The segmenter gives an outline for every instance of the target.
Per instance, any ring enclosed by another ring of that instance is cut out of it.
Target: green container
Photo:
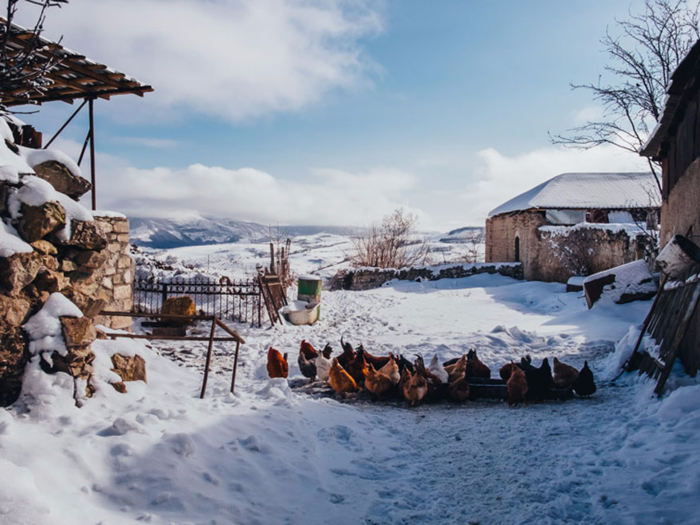
[[[305,275],[299,277],[298,282],[298,295],[297,293],[298,300],[305,301],[314,304],[318,304],[321,302],[322,284],[321,278],[313,275]],[[320,304],[318,308],[320,319]]]

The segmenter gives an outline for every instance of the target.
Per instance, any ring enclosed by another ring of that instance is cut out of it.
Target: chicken
[[[553,361],[553,370],[554,374],[553,379],[555,387],[562,389],[568,388],[572,386],[579,374],[578,370],[571,366],[561,362],[555,357]]]
[[[443,381],[425,368],[423,357],[418,355],[414,365],[415,367],[416,373],[420,375],[426,379],[428,390],[426,397],[432,400],[439,398],[444,394],[443,385]]]
[[[536,368],[531,364],[531,360],[528,360],[529,356],[521,359],[520,367],[524,372],[526,377],[528,388],[528,399],[541,399],[545,397],[549,391],[554,385],[550,366],[547,358],[544,359],[540,368]]]
[[[466,377],[466,374],[463,374],[449,384],[449,396],[454,400],[459,402],[463,402],[469,398],[470,392],[468,380]]]
[[[345,343],[341,336],[341,346],[343,349],[343,353],[337,358],[340,366],[345,368],[351,362],[355,359],[356,353],[353,348],[349,343]]]
[[[403,370],[400,383],[402,393],[405,399],[410,402],[410,406],[413,407],[421,401],[426,395],[428,391],[428,385],[426,379],[418,373],[412,373],[407,367]]]
[[[489,379],[491,375],[489,367],[479,360],[476,350],[472,349],[467,353],[466,374],[466,378],[478,378]]]
[[[511,370],[510,376],[507,382],[508,397],[509,401],[509,406],[513,406],[525,401],[528,390],[528,383],[525,372],[519,367],[513,363]]]
[[[403,356],[399,354],[398,360],[398,364],[400,372],[403,373],[404,369],[407,369],[413,374],[415,370],[413,364],[407,359]]]
[[[353,392],[357,392],[358,388],[356,382],[339,363],[337,358],[333,358],[329,374],[329,384],[337,393],[341,394]]]
[[[323,381],[328,381],[331,367],[331,360],[325,356],[325,352],[316,358],[315,362],[316,370],[319,379]]]
[[[304,340],[302,340],[298,360],[298,365],[302,374],[313,381],[315,378],[317,373],[316,362],[315,362],[319,355],[312,345]]]
[[[327,343],[321,353],[326,359],[330,360],[330,356],[332,355],[333,349],[329,342]]]
[[[449,376],[442,364],[438,360],[437,354],[435,354],[428,367],[428,371],[440,379],[444,383],[448,383],[449,380]]]
[[[390,354],[390,359],[388,363],[381,368],[378,372],[390,378],[392,385],[397,385],[400,381],[401,377],[398,364],[396,360],[392,354]]]
[[[373,365],[376,370],[380,369],[384,366],[391,360],[391,356],[383,356],[379,357],[371,354],[365,350],[362,344],[358,347],[358,353],[362,353],[368,365],[370,364]]]
[[[459,379],[466,374],[467,356],[463,355],[453,364],[445,366],[445,369],[448,374],[448,379],[449,383],[453,383],[455,381]]]
[[[502,380],[506,381],[510,378],[513,366],[514,367],[518,367],[518,365],[512,362],[506,364],[499,370],[499,374]]]
[[[374,366],[370,364],[368,367],[367,374],[365,380],[365,388],[374,395],[379,398],[393,386],[391,378],[387,375],[375,370]]]
[[[289,368],[287,358],[287,352],[283,355],[271,346],[268,351],[267,371],[270,378],[287,378]]]
[[[586,360],[584,366],[580,371],[576,380],[574,381],[573,386],[574,391],[580,396],[585,397],[593,395],[596,391],[596,387],[593,374]]]
[[[359,352],[356,355],[355,359],[350,362],[345,368],[349,375],[354,379],[358,386],[363,384],[367,373],[367,365],[363,354]]]
[[[319,353],[315,350],[313,346],[305,340],[302,340],[300,347],[300,353],[303,353],[306,359],[310,360],[318,357]]]

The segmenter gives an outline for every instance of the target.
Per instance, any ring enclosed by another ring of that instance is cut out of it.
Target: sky
[[[223,217],[271,224],[368,225],[400,206],[418,216],[421,229],[441,231],[483,223],[490,209],[560,173],[575,171],[638,171],[646,168],[645,160],[609,147],[582,151],[553,146],[548,133],[561,133],[602,112],[587,92],[570,90],[570,83],[597,82],[607,60],[599,40],[616,20],[639,8],[640,0],[510,0],[143,0],[71,0],[67,6],[49,11],[45,37],[60,38],[64,45],[155,87],[142,98],[131,95],[96,102],[98,207],[142,217]],[[23,118],[51,137],[74,108],[56,101]],[[77,158],[86,133],[87,111],[65,130],[55,146]],[[17,22],[30,24],[33,13],[31,7],[23,7]]]

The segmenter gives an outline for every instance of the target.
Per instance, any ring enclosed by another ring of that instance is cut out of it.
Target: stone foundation
[[[98,295],[106,301],[103,309],[115,311],[131,311],[133,306],[133,281],[135,264],[130,255],[129,224],[127,217],[116,217],[96,216],[95,220],[103,227],[107,237],[107,245],[105,251],[107,258],[104,264],[95,272],[94,277],[99,289]],[[127,317],[119,317],[97,316],[95,322],[114,329],[130,329],[132,319]]]

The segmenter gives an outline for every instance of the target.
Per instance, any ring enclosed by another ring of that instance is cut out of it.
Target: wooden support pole
[[[215,316],[212,320],[212,324],[207,354],[203,381],[202,388],[200,395],[200,399],[203,399],[205,395],[208,378],[211,359],[213,348],[214,338],[217,325],[217,320]]]
[[[94,112],[94,98],[89,98],[89,114],[90,136],[91,171],[92,195],[92,209],[93,211],[97,209],[96,204],[96,175],[95,142]]]
[[[234,361],[232,376],[231,391],[232,394],[234,394],[235,384],[236,379],[237,367],[239,355],[240,342],[238,341],[237,340],[236,347]]]

